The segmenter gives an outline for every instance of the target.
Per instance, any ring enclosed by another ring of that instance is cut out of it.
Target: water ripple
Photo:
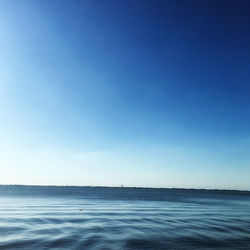
[[[0,249],[92,249],[96,250],[100,249],[123,249],[127,250],[146,249],[250,249],[250,200],[248,196],[233,194],[230,199],[222,193],[221,196],[216,193],[205,194],[205,199],[202,193],[192,193],[195,202],[192,202],[190,190],[187,197],[185,191],[175,193],[175,197],[173,202],[173,191],[169,194],[168,191],[158,193],[157,199],[134,199],[135,194],[131,194],[132,199],[119,199],[118,191],[116,191],[117,199],[107,199],[106,188],[102,193],[106,198],[92,199],[73,195],[59,198],[47,196],[38,197],[33,195],[29,196],[0,196]],[[206,207],[206,194],[209,198]],[[134,192],[133,189],[127,192]],[[170,200],[166,197],[170,195]]]

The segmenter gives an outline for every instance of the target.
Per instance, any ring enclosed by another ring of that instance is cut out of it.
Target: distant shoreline
[[[135,189],[162,189],[171,190],[175,190],[198,191],[207,191],[212,192],[210,191],[227,192],[243,192],[247,193],[250,192],[250,190],[229,189],[221,189],[213,188],[215,189],[205,188],[189,188],[163,187],[146,187],[126,186],[94,186],[85,185],[87,186],[75,185],[48,185],[30,184],[32,185],[26,184],[0,184],[0,188],[2,186],[13,186],[32,187],[56,187],[83,188],[108,188]]]

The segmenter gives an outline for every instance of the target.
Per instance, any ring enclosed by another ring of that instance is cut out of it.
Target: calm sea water
[[[129,249],[133,250],[142,249],[250,249],[250,192],[192,190],[160,189],[126,188],[80,187],[28,186],[0,186],[0,249],[107,249]]]

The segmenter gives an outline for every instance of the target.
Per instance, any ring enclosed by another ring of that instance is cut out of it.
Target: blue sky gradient
[[[250,189],[250,49],[250,5],[248,1],[132,1],[6,1],[0,1],[0,153],[0,183],[75,185],[87,185],[177,187]]]

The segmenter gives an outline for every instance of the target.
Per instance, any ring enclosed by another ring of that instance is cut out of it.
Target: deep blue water
[[[166,189],[79,187],[31,186],[0,186],[0,249],[106,249],[123,249],[128,250],[147,249],[250,249],[250,192]]]

